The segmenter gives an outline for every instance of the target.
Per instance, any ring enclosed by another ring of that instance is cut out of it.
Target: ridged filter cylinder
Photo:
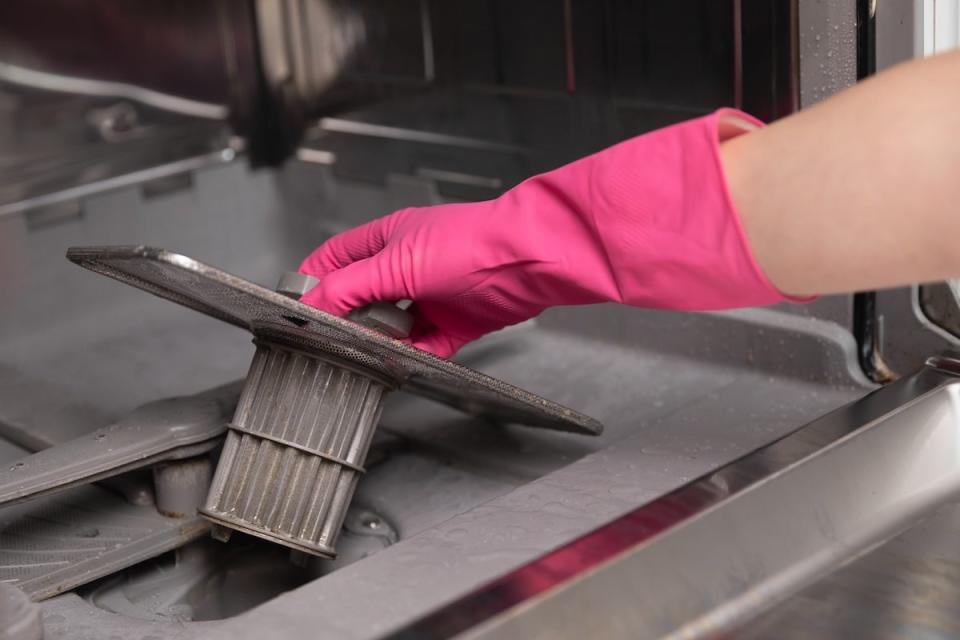
[[[359,478],[390,382],[326,355],[312,353],[272,339],[255,339],[256,352],[207,497],[201,513],[214,523],[289,546],[294,549],[326,557],[335,557],[335,543]]]

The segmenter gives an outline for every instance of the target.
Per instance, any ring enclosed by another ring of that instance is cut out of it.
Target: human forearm
[[[956,244],[960,234],[960,51],[897,67],[813,107],[756,132],[727,141],[720,150],[730,189],[754,254],[763,271],[780,290],[793,295],[844,292],[960,276],[960,252]]]
[[[401,210],[330,239],[304,260],[300,270],[321,279],[321,283],[300,300],[339,316],[375,300],[411,299],[416,302],[412,344],[445,357],[465,343],[491,331],[534,317],[549,306],[617,301],[637,306],[698,310],[770,304],[784,299],[755,266],[724,184],[717,142],[758,128],[749,119],[731,109],[721,111],[634,138],[550,172],[530,178],[493,201]]]

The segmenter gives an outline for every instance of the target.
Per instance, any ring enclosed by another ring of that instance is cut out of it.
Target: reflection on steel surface
[[[960,337],[960,281],[955,279],[939,283],[926,284],[918,287],[918,294],[919,318],[928,322],[932,329],[954,342]]]
[[[105,179],[69,187],[47,193],[32,196],[5,204],[0,204],[0,217],[66,202],[77,199],[158,179],[180,175],[211,166],[229,163],[237,157],[235,150],[229,147],[221,150],[179,160],[164,164],[109,177]]]
[[[560,638],[711,637],[747,620],[843,564],[916,523],[918,518],[960,492],[960,355],[949,354],[933,360],[921,371],[817,420],[786,437],[642,507],[497,580],[391,636],[397,638],[496,638],[543,637]]]
[[[82,95],[130,99],[156,108],[188,116],[208,119],[223,120],[228,116],[227,106],[207,103],[163,93],[146,88],[126,83],[67,76],[23,67],[8,63],[0,62],[0,81],[45,90]]]

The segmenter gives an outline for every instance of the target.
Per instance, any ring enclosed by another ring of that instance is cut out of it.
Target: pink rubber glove
[[[718,155],[718,142],[763,125],[736,110],[724,109],[710,115],[651,132],[526,181],[492,201],[404,209],[331,238],[304,260],[299,271],[321,278],[320,284],[304,296],[301,301],[338,316],[376,300],[414,299],[416,320],[410,343],[444,358],[450,356],[466,343],[492,331],[538,316],[546,307],[613,301],[637,306],[686,310],[709,310],[771,304],[787,299],[763,275],[751,254],[729,194]]]

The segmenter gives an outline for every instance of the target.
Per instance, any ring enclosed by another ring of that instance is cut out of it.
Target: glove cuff
[[[781,293],[767,278],[753,256],[728,187],[719,152],[720,142],[762,127],[761,121],[735,109],[722,109],[708,115],[633,138],[582,161],[590,163],[589,171],[575,171],[590,176],[587,188],[591,201],[584,209],[607,252],[621,302],[638,306],[687,310],[714,310],[775,304],[782,301],[807,302],[813,298],[795,298]]]

